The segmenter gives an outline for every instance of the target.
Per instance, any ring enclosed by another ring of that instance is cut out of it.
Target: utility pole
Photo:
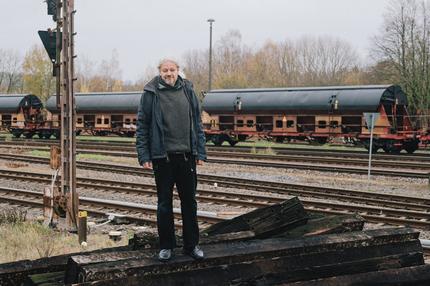
[[[212,83],[212,25],[215,20],[213,19],[209,19],[206,21],[210,23],[210,33],[209,50],[209,72],[208,87],[208,91],[212,90],[211,89]]]
[[[77,58],[74,54],[74,16],[76,11],[74,9],[74,0],[46,0],[48,7],[48,15],[53,15],[53,20],[57,22],[57,26],[54,34],[50,28],[48,31],[39,31],[39,34],[53,64],[54,74],[56,78],[57,107],[61,108],[61,165],[61,175],[60,198],[54,196],[51,191],[53,205],[65,211],[68,229],[71,231],[78,231],[79,197],[76,188],[76,155],[75,120],[76,116],[74,96],[74,58]]]

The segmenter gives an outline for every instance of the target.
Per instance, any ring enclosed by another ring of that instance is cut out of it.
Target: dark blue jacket
[[[161,110],[158,90],[159,76],[157,76],[144,87],[144,91],[140,101],[137,118],[136,143],[139,164],[141,165],[154,159],[165,158],[167,155],[164,144],[163,120]],[[191,82],[179,77],[179,80],[183,80],[184,84],[184,91],[190,105],[191,139],[191,152],[200,160],[206,160],[206,154],[205,145],[206,141],[202,125],[199,101],[195,93]],[[184,128],[188,128],[186,125]]]

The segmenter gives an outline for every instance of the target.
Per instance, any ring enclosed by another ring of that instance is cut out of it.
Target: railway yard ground
[[[199,210],[199,219],[202,228],[218,221],[245,213],[255,208],[298,196],[308,211],[331,213],[357,212],[366,219],[365,229],[383,228],[394,225],[409,225],[421,231],[420,239],[430,239],[430,191],[428,178],[403,177],[372,175],[370,183],[366,174],[309,170],[305,169],[253,166],[242,165],[239,158],[235,164],[208,163],[198,168],[200,180],[197,197]],[[87,200],[95,199],[115,201],[142,206],[155,206],[156,198],[153,179],[150,173],[144,172],[139,167],[135,158],[127,157],[86,154],[80,154],[78,162],[77,178],[79,195],[85,208],[91,208]],[[125,211],[132,218],[130,224],[103,223],[108,219],[104,212],[120,212],[119,208],[98,207],[98,212],[90,212],[90,224],[96,224],[91,229],[88,246],[84,249],[75,242],[66,243],[69,247],[45,248],[45,253],[37,248],[29,252],[11,242],[8,246],[8,256],[1,255],[3,262],[24,259],[35,259],[49,251],[51,255],[126,244],[129,237],[137,230],[142,230],[152,233],[156,232],[154,214],[136,215],[137,211]],[[2,188],[10,188],[33,191],[40,194],[48,184],[53,171],[49,168],[46,152],[39,152],[28,149],[0,145],[0,154],[8,154],[12,157],[0,157],[0,184]],[[41,217],[42,211],[40,207],[25,206],[29,221]],[[108,238],[108,232],[113,230],[122,232],[122,239],[118,242],[114,242]],[[16,208],[19,203],[9,203],[4,196],[1,205],[3,210]],[[34,156],[47,161],[32,161],[19,156]],[[406,197],[416,198],[416,202],[406,202]],[[175,198],[174,207],[179,209],[179,200]],[[358,191],[348,198],[345,193]],[[85,181],[94,178],[100,181],[96,182]],[[261,182],[271,182],[271,186],[266,186]],[[38,174],[38,179],[28,174]],[[396,213],[403,209],[406,213]],[[230,182],[227,178],[235,179]],[[8,194],[8,190],[1,190]],[[178,226],[181,220],[177,219]],[[112,164],[116,166],[108,168]],[[21,195],[12,194],[16,197]],[[344,197],[338,195],[343,193]]]

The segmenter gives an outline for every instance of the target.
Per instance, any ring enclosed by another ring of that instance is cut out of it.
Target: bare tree
[[[2,90],[3,79],[5,78],[4,65],[5,55],[5,51],[2,49],[0,49],[0,93]]]
[[[312,38],[308,37],[304,37],[296,43],[296,53],[302,76],[302,85],[338,85],[343,83],[350,70],[357,65],[357,54],[347,42],[329,37]]]
[[[116,91],[122,91],[122,72],[120,68],[118,51],[115,48],[112,52],[111,57],[109,61],[103,60],[100,65],[99,72],[100,77],[104,79],[105,85],[104,90],[109,92]]]
[[[247,79],[248,74],[245,65],[245,58],[252,54],[247,47],[242,45],[241,41],[242,37],[238,30],[231,30],[219,40],[216,42],[214,50],[213,70],[214,82],[213,86],[216,88],[230,88],[234,87],[239,88],[248,86]]]
[[[195,89],[199,93],[208,89],[208,78],[209,70],[208,63],[209,55],[208,51],[191,50],[184,55],[184,67],[182,68],[187,78],[192,79]]]
[[[9,93],[16,92],[21,89],[21,81],[22,65],[21,67],[22,61],[21,57],[17,51],[11,50],[0,50],[0,89],[4,92]]]
[[[374,56],[378,62],[383,62],[390,66],[392,70],[396,73],[403,88],[407,94],[410,104],[411,110],[421,115],[421,120],[420,124],[425,128],[429,127],[430,91],[430,32],[429,19],[430,21],[429,1],[425,0],[392,0],[385,16],[385,20],[380,33],[374,39]]]
[[[214,50],[213,88],[242,88],[323,85],[338,85],[348,83],[360,83],[362,72],[359,66],[357,52],[345,41],[328,37],[315,38],[305,37],[295,42],[288,40],[278,43],[269,40],[260,48],[253,50],[242,44],[240,32],[236,31],[230,31],[216,42]],[[208,51],[189,51],[185,56],[186,70],[188,76],[200,87],[207,87],[208,63]]]
[[[80,55],[77,59],[76,64],[76,74],[77,80],[75,88],[76,88],[76,91],[81,92],[87,92],[91,91],[91,79],[94,75],[94,69],[95,65],[94,61],[91,61],[88,57],[84,55]]]

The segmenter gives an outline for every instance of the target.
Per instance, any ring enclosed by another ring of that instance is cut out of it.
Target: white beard
[[[162,80],[166,81],[164,82],[171,86],[174,86],[176,81],[175,81],[173,77],[169,77],[171,78],[166,78]]]

